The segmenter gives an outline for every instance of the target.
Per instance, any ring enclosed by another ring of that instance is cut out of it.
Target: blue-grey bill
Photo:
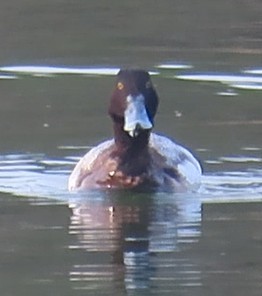
[[[127,98],[127,107],[124,113],[124,118],[125,120],[124,129],[127,133],[128,132],[131,137],[136,137],[139,133],[139,131],[144,130],[151,129],[153,126],[148,116],[145,106],[145,100],[143,94],[138,94],[140,95],[134,96],[129,95]]]

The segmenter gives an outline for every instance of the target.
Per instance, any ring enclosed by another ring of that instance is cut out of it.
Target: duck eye
[[[124,87],[123,83],[119,82],[117,84],[117,89],[122,90]]]
[[[151,81],[147,81],[145,85],[145,86],[147,89],[152,87]]]

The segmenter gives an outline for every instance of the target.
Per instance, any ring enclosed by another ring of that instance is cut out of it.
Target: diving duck
[[[81,190],[114,188],[162,191],[182,192],[195,190],[200,186],[202,171],[201,166],[197,159],[188,150],[165,136],[152,133],[152,129],[154,125],[154,119],[157,111],[159,100],[155,89],[151,81],[149,73],[143,70],[131,69],[125,69],[119,71],[113,93],[110,100],[108,111],[113,123],[114,138],[106,141],[93,148],[82,157],[75,167],[69,178],[68,187],[70,191]]]

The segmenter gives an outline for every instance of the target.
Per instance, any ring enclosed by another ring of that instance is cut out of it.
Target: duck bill
[[[134,96],[129,95],[127,98],[127,105],[126,109],[124,113],[124,130],[132,137],[137,137],[140,133],[141,131],[146,130],[150,130],[153,126],[153,125],[148,116],[145,106],[145,99],[143,95],[139,94],[140,95]]]

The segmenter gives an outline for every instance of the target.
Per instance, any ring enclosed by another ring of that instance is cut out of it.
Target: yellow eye
[[[124,87],[123,83],[119,82],[117,84],[117,89],[122,90]]]
[[[145,85],[146,88],[151,88],[152,86],[151,81],[147,81]]]

